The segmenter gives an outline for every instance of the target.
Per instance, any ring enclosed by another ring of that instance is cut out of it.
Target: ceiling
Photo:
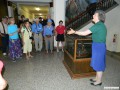
[[[29,11],[29,13],[34,14],[36,16],[46,16],[48,14],[49,10],[49,5],[45,5],[41,6],[37,5],[27,5],[23,4],[25,5],[21,4],[19,5],[21,9]],[[35,8],[39,8],[40,10],[39,11],[35,10]]]
[[[34,14],[35,17],[39,17],[42,16],[46,17],[47,13],[48,15],[50,4],[50,2],[53,2],[53,0],[7,0],[10,1],[19,5],[19,10],[23,10],[28,12],[32,14]],[[40,8],[40,10],[38,11],[34,9],[36,8]]]
[[[7,0],[10,1],[19,3],[30,2],[47,2],[45,3],[53,2],[53,0]]]

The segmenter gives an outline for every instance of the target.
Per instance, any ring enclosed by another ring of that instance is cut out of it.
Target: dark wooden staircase
[[[92,7],[87,9],[85,10],[87,11],[81,12],[79,14],[72,18],[66,21],[65,24],[68,30],[70,28],[76,29],[75,30],[79,28],[79,29],[83,27],[88,23],[90,23],[88,22],[92,19],[92,15],[91,17],[89,13],[91,9],[91,8],[95,8],[96,7]],[[97,10],[102,10],[106,12],[110,11],[112,9],[118,5],[114,0],[102,0],[101,2],[97,3],[96,11]]]

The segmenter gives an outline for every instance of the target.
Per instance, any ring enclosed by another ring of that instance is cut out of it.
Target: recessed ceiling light
[[[39,8],[35,8],[35,10],[39,11],[41,9]]]
[[[38,15],[43,15],[41,13]]]

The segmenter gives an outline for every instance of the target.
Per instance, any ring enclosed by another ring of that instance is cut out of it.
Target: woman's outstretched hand
[[[67,31],[67,34],[74,34],[76,32],[74,30],[70,28],[71,29]]]

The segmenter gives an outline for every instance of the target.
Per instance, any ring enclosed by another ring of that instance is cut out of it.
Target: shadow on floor
[[[111,57],[116,59],[120,61],[120,52],[117,52],[107,51],[107,55],[111,56]]]

